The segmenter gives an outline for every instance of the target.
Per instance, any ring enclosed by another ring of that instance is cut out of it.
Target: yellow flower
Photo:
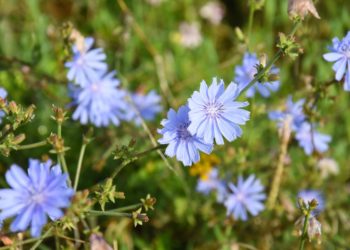
[[[208,175],[214,166],[218,165],[220,163],[220,159],[215,155],[210,155],[202,154],[201,156],[201,160],[197,163],[193,165],[190,169],[190,175],[195,176],[201,176],[199,177],[203,180],[206,180],[208,177]]]

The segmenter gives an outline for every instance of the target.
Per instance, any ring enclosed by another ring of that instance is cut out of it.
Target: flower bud
[[[18,135],[12,140],[12,144],[17,145],[24,141],[26,137],[25,134],[22,134],[24,133]]]
[[[316,237],[318,237],[317,238],[321,236],[321,224],[315,217],[311,217],[309,220],[309,222],[307,230],[308,237],[310,241]]]
[[[11,101],[8,106],[9,109],[11,113],[16,114],[18,114],[19,110],[18,106],[17,105],[14,101]]]
[[[320,17],[316,9],[312,0],[289,0],[288,3],[288,13],[291,19],[296,18],[294,17],[299,17],[302,19],[310,12],[315,18],[320,19]]]
[[[92,234],[91,234],[90,238],[89,238],[91,246],[90,250],[113,250],[113,249],[106,241],[103,237],[98,234],[94,233]]]

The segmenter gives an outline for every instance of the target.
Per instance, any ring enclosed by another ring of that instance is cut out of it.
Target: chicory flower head
[[[244,54],[243,60],[243,64],[239,66],[236,66],[235,71],[235,82],[237,82],[239,86],[240,91],[246,88],[249,83],[254,79],[257,72],[257,65],[259,65],[259,61],[256,54],[247,53]],[[279,89],[280,83],[279,81],[272,81],[268,82],[258,82],[253,85],[247,89],[246,95],[249,99],[254,96],[256,92],[260,93],[265,98],[270,96],[271,92],[275,92]],[[272,66],[270,70],[270,74],[279,74],[279,69],[274,66]]]
[[[31,159],[29,161],[28,175],[18,165],[12,165],[5,175],[6,180],[10,187],[6,189],[0,189],[0,222],[10,217],[16,216],[10,227],[11,232],[24,231],[30,226],[32,237],[39,237],[43,227],[47,222],[47,216],[53,221],[57,220],[63,216],[62,208],[67,208],[70,204],[70,200],[74,193],[73,189],[67,187],[67,174],[62,173],[59,165],[52,166],[52,161],[41,163],[39,160]]]
[[[207,195],[212,191],[216,191],[217,197],[218,202],[223,202],[227,194],[227,190],[225,181],[221,180],[219,177],[219,172],[217,168],[213,168],[208,174],[207,178],[200,178],[198,181],[196,190],[200,193]]]
[[[82,87],[70,85],[70,95],[73,100],[72,105],[78,105],[72,116],[73,120],[79,120],[81,124],[91,123],[98,127],[107,127],[109,124],[120,125],[120,119],[124,118],[124,113],[126,109],[125,92],[119,89],[119,80],[115,78],[115,72],[111,72],[105,75],[95,78]]]
[[[312,215],[316,215],[323,211],[325,207],[325,200],[321,192],[317,190],[303,190],[298,193],[298,198],[300,198],[304,201],[306,205],[314,199],[317,201],[318,205],[312,212]]]
[[[294,104],[291,96],[289,96],[286,103],[286,107],[285,111],[275,111],[269,112],[269,118],[272,120],[278,121],[278,127],[282,127],[283,122],[287,117],[288,115],[291,119],[291,127],[293,131],[297,131],[300,127],[303,122],[305,121],[306,117],[303,111],[303,106],[306,100],[302,99],[297,101]]]
[[[161,103],[160,105],[161,100],[160,96],[154,91],[153,90],[146,94],[146,95],[139,93],[135,93],[131,94],[132,101],[134,102],[135,108],[137,108],[140,114],[143,119],[149,121],[153,120],[158,113],[161,112],[162,108]],[[127,109],[129,109],[125,112],[126,114],[126,120],[133,120],[137,126],[141,124],[141,120],[137,113],[134,111],[134,107],[129,107],[128,105]]]
[[[326,61],[330,62],[334,62],[334,64],[332,68],[335,73],[336,73],[335,78],[337,81],[341,81],[345,74],[344,90],[346,91],[350,91],[350,30],[345,37],[341,40],[340,41],[337,37],[333,39],[333,45],[329,47],[330,53],[327,53],[323,55],[323,57]]]
[[[104,61],[106,58],[106,56],[101,48],[92,49],[93,43],[94,43],[94,39],[90,37],[85,38],[85,46],[82,48],[78,48],[75,44],[72,48],[73,54],[73,60],[65,63],[65,65],[69,70],[67,76],[68,79],[83,87],[89,84],[92,80],[96,79],[100,75],[106,73],[108,66]]]
[[[239,125],[244,125],[249,119],[250,112],[240,108],[248,106],[248,102],[239,102],[235,101],[239,94],[238,86],[235,83],[231,82],[225,91],[225,87],[222,79],[218,84],[217,78],[213,78],[212,84],[208,87],[205,81],[201,82],[200,90],[194,92],[188,101],[189,109],[189,118],[191,122],[187,130],[193,135],[203,138],[205,142],[211,144],[214,142],[214,137],[217,144],[224,144],[223,136],[230,142],[234,140],[242,135],[242,130]]]
[[[310,123],[306,122],[304,122],[300,127],[297,132],[296,135],[296,139],[298,140],[300,147],[302,147],[307,155],[310,155],[315,151],[322,153],[328,150],[328,145],[331,141],[332,137],[328,135],[320,133],[316,131],[315,130]]]
[[[164,127],[157,132],[164,136],[157,141],[161,144],[168,144],[165,153],[167,155],[170,157],[176,156],[177,160],[181,161],[185,166],[189,166],[199,161],[200,159],[199,151],[209,154],[212,150],[213,146],[209,143],[205,143],[202,138],[198,137],[197,135],[193,135],[189,132],[188,127],[190,123],[188,115],[189,109],[187,106],[181,106],[177,112],[171,108],[168,112],[167,119],[162,120],[161,125]]]
[[[231,192],[227,196],[227,198],[224,204],[227,209],[227,215],[233,215],[235,219],[240,219],[244,221],[248,219],[248,211],[251,215],[255,216],[261,212],[264,208],[263,202],[266,198],[264,191],[263,193],[264,188],[261,183],[259,179],[256,179],[254,175],[250,175],[245,181],[242,176],[239,176],[237,185],[232,184],[234,183],[229,183],[228,186]]]

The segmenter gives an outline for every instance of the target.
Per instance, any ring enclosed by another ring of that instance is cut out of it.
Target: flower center
[[[340,50],[345,54],[347,58],[350,58],[350,42],[342,42],[341,47],[340,45]]]
[[[256,70],[255,66],[252,66],[250,70],[248,71],[248,75],[249,79],[253,80],[255,77],[256,72],[257,74],[257,68]]]
[[[245,198],[244,194],[241,192],[239,192],[236,196],[237,200],[241,202],[244,202]]]
[[[212,118],[217,118],[220,114],[222,111],[222,109],[223,105],[221,104],[215,103],[211,103],[209,104],[205,107],[205,111],[207,115],[208,116]]]
[[[34,194],[31,198],[32,202],[39,204],[43,202],[45,198],[44,194],[40,193],[36,193],[38,194]]]
[[[98,92],[99,91],[99,87],[97,83],[93,83],[91,86],[91,90],[94,92]]]
[[[83,57],[79,57],[78,61],[77,59],[77,64],[80,66],[84,64],[84,60]]]
[[[186,123],[179,125],[177,129],[177,134],[178,138],[185,140],[191,137],[192,137],[188,130],[187,129],[189,125],[189,123]]]

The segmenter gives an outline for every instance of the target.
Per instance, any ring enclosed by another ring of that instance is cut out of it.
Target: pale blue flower
[[[207,154],[211,152],[213,147],[212,144],[205,143],[202,138],[195,135],[191,135],[188,129],[190,123],[188,115],[189,110],[187,106],[181,106],[177,112],[171,108],[168,112],[167,119],[162,120],[161,125],[164,127],[157,132],[163,135],[163,137],[157,141],[161,144],[168,144],[165,153],[167,155],[170,157],[176,156],[177,160],[181,161],[185,166],[189,166],[199,161],[200,159],[199,150]]]
[[[259,64],[259,60],[255,54],[247,53],[244,54],[243,60],[243,64],[239,66],[236,66],[235,71],[235,82],[238,83],[238,87],[240,91],[246,88],[249,83],[254,79],[257,72],[257,67]],[[249,98],[254,96],[256,92],[259,92],[261,96],[265,97],[265,98],[270,96],[271,92],[275,92],[279,89],[280,83],[279,81],[271,81],[269,82],[257,82],[247,90],[246,95]],[[279,69],[274,66],[272,66],[269,72],[271,74],[275,74],[275,75],[279,74]]]
[[[346,91],[350,91],[350,30],[345,37],[341,40],[340,41],[337,37],[333,39],[333,45],[329,47],[330,53],[327,53],[323,55],[323,57],[326,61],[331,62],[335,62],[332,68],[335,73],[336,73],[335,78],[338,81],[342,80],[345,74],[344,90]]]
[[[0,98],[5,99],[7,96],[7,91],[3,88],[0,87]],[[0,111],[0,125],[2,122],[2,118],[5,116],[5,112],[1,110]]]
[[[141,120],[137,113],[135,112],[134,108],[137,108],[141,116],[144,120],[149,121],[153,120],[160,111],[161,113],[162,107],[160,103],[161,101],[161,97],[153,90],[148,93],[149,94],[143,95],[145,94],[137,93],[131,94],[131,97],[135,107],[131,107],[129,106],[127,107],[126,116],[126,120],[130,121],[130,119],[134,121],[136,125],[140,125],[141,124]]]
[[[221,180],[219,177],[219,173],[218,169],[214,168],[213,168],[208,175],[208,179],[204,179],[200,178],[198,181],[196,189],[199,193],[206,195],[213,191],[216,191],[217,197],[218,202],[223,202],[227,194],[227,190],[225,181]]]
[[[310,123],[306,122],[304,122],[300,127],[297,132],[296,135],[296,139],[298,140],[299,144],[304,150],[307,155],[311,154],[315,151],[322,153],[328,150],[328,145],[331,141],[331,136],[317,132],[314,127],[315,127],[313,124],[313,128]]]
[[[63,174],[59,165],[52,166],[51,160],[43,163],[38,160],[31,159],[29,161],[28,176],[22,168],[16,165],[12,165],[5,175],[6,180],[10,187],[5,189],[0,189],[0,221],[4,220],[11,217],[16,216],[10,226],[11,232],[23,231],[30,227],[32,237],[39,237],[43,227],[47,222],[47,216],[54,221],[60,219],[64,214],[61,208],[66,208],[71,204],[70,200],[74,193],[73,189],[67,187],[67,174]]]
[[[302,99],[297,101],[298,102],[293,103],[292,97],[290,95],[287,100],[286,105],[285,111],[275,111],[269,112],[269,118],[278,122],[278,126],[281,127],[284,121],[287,117],[290,117],[291,121],[291,127],[293,131],[297,131],[300,127],[303,122],[305,121],[306,117],[303,111],[303,106],[306,100]]]
[[[192,134],[204,139],[205,142],[212,144],[214,141],[214,137],[217,144],[224,144],[223,136],[230,142],[234,140],[242,135],[242,130],[239,125],[244,125],[249,119],[250,112],[240,108],[248,106],[249,102],[239,102],[235,101],[239,94],[239,90],[235,83],[231,82],[225,91],[223,79],[218,85],[216,78],[213,78],[212,84],[208,87],[205,81],[201,82],[200,90],[194,92],[188,101],[189,109],[189,118],[191,122],[187,130]]]
[[[263,201],[267,198],[264,192],[264,188],[260,182],[260,180],[255,178],[255,175],[251,175],[245,180],[241,177],[243,176],[239,176],[237,185],[232,184],[234,183],[229,183],[228,186],[231,192],[227,196],[227,198],[224,204],[227,210],[227,215],[232,215],[236,220],[240,219],[244,221],[248,219],[248,212],[254,216],[258,215],[265,207]]]
[[[315,210],[312,211],[312,215],[314,215],[318,214],[324,210],[325,206],[325,201],[323,196],[321,192],[317,190],[303,190],[299,192],[297,197],[300,198],[302,198],[306,205],[314,199],[317,201],[318,205]]]
[[[69,86],[70,95],[73,100],[72,105],[77,105],[72,117],[75,120],[79,120],[81,124],[86,124],[91,123],[98,127],[105,127],[111,124],[119,125],[121,120],[125,115],[124,113],[126,109],[125,92],[119,89],[119,80],[115,78],[115,72],[111,72],[93,81],[87,83],[84,87],[76,86]]]
[[[85,47],[79,50],[75,44],[72,48],[73,54],[73,60],[65,63],[65,65],[69,70],[67,76],[68,79],[83,87],[90,83],[90,82],[95,80],[102,74],[106,73],[108,67],[104,60],[106,59],[106,56],[101,48],[92,49],[93,43],[94,43],[94,39],[90,37],[85,38]]]

